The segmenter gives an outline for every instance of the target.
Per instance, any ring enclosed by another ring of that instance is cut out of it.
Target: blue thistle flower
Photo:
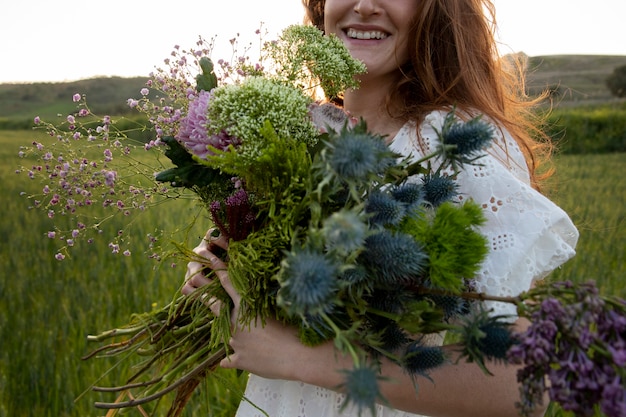
[[[337,277],[339,272],[338,266],[331,260],[323,254],[307,249],[289,252],[282,263],[279,279],[281,286],[277,295],[277,302],[290,315],[306,316],[329,312],[332,310],[338,285]]]
[[[344,270],[340,277],[340,280],[350,285],[355,285],[360,284],[366,282],[368,277],[366,269],[361,265],[357,265],[354,267],[348,268]]]
[[[445,202],[453,199],[458,193],[458,185],[455,180],[447,176],[443,176],[438,173],[423,176],[424,199],[433,206],[438,206]]]
[[[416,242],[411,236],[403,233],[393,233],[386,229],[384,229],[379,232],[371,235],[366,239],[365,250],[360,257],[362,264],[372,271],[372,275],[376,277],[376,281],[380,284],[388,286],[394,286],[400,283],[407,282],[422,274],[427,263],[427,257],[421,245]]]
[[[343,411],[348,404],[352,404],[357,407],[358,416],[365,410],[369,410],[372,416],[376,415],[375,405],[376,401],[384,400],[379,388],[378,382],[379,376],[376,370],[368,366],[360,365],[350,370],[342,371],[346,374],[345,383],[341,386],[345,389],[346,398],[341,411]]]
[[[346,255],[358,250],[363,247],[368,230],[368,226],[364,223],[361,217],[354,212],[349,210],[341,210],[334,213],[323,222],[322,232],[324,236],[327,248],[338,252],[339,254]]]
[[[403,203],[407,206],[407,210],[410,211],[414,210],[416,207],[422,204],[425,197],[425,192],[423,186],[419,184],[413,183],[405,183],[392,189],[391,192],[392,196],[398,201]]]
[[[513,340],[509,324],[501,322],[489,322],[479,328],[484,333],[484,337],[478,341],[478,347],[487,359],[495,361],[505,361],[507,358],[507,352],[513,344]]]
[[[497,361],[508,361],[508,352],[515,342],[511,332],[511,323],[502,320],[504,316],[490,316],[487,310],[480,310],[471,316],[464,319],[460,334],[461,338],[460,343],[462,347],[461,356],[465,358],[469,362],[474,362],[486,373],[491,374],[487,368],[485,362],[486,360]]]
[[[470,311],[470,302],[467,300],[461,297],[450,295],[429,294],[424,297],[430,300],[437,306],[443,310],[444,318],[446,320],[450,320],[460,316],[468,315]]]
[[[338,178],[344,181],[366,181],[373,175],[379,175],[395,163],[395,156],[386,145],[383,138],[379,136],[375,136],[358,130],[352,130],[344,129],[341,134],[329,143],[328,152],[326,156],[327,161],[331,170],[335,172]]]
[[[408,345],[406,351],[401,360],[401,363],[403,367],[412,377],[423,376],[429,379],[428,372],[443,365],[447,360],[445,352],[440,346],[425,346],[419,341],[414,341]]]
[[[457,121],[454,117],[454,112],[450,112],[446,117],[441,134],[441,141],[446,150],[446,154],[454,160],[461,163],[471,162],[481,156],[478,153],[488,147],[493,137],[493,129],[491,125],[485,122],[479,117],[474,118],[466,122]],[[454,145],[450,149],[448,145]]]
[[[410,294],[401,287],[391,287],[388,289],[377,288],[366,300],[373,309],[394,314],[399,314],[407,303],[411,300]]]
[[[395,352],[410,341],[407,335],[403,330],[395,321],[383,317],[373,316],[370,322],[371,324],[371,332],[379,335],[380,344],[377,348],[387,352]],[[377,355],[377,350],[372,349],[372,354]]]
[[[400,223],[406,213],[406,206],[401,202],[393,198],[390,194],[383,192],[374,192],[367,198],[365,209],[366,213],[370,214],[371,216],[369,220],[371,224],[383,226],[392,226]]]

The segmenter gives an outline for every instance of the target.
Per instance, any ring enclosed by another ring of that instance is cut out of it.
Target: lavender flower
[[[548,376],[550,400],[560,403],[564,409],[584,417],[593,416],[597,405],[610,416],[622,416],[626,405],[622,366],[623,358],[619,351],[624,349],[624,326],[626,322],[624,303],[615,301],[609,309],[593,284],[585,284],[575,287],[570,283],[558,283],[546,289],[547,296],[531,314],[532,324],[525,332],[516,336],[517,344],[512,347],[508,354],[510,362],[524,365],[518,374],[521,396],[520,409],[525,415],[540,401],[546,388],[543,381],[544,377]],[[553,290],[559,296],[552,296]]]

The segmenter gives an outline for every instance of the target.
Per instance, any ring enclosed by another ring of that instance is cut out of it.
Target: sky
[[[231,56],[229,40],[239,33],[242,45],[254,39],[254,32],[262,22],[270,34],[275,34],[288,25],[301,22],[303,13],[300,0],[180,0],[165,2],[150,0],[90,0],[81,2],[73,0],[9,0],[0,7],[0,83],[15,82],[69,81],[100,76],[146,76],[168,56],[176,44],[184,48],[193,48],[200,35],[207,39],[217,35],[214,58]],[[623,19],[626,14],[626,2],[622,0],[528,0],[522,2],[511,0],[495,0],[498,24],[498,35],[502,53],[523,52],[530,56],[564,54],[626,55],[626,30]]]

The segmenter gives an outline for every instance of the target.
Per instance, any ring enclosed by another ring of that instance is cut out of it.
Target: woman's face
[[[326,33],[334,33],[343,41],[353,57],[364,62],[368,72],[367,77],[378,77],[396,74],[397,68],[408,60],[408,40],[410,25],[416,10],[418,0],[326,0],[324,12],[324,22]]]

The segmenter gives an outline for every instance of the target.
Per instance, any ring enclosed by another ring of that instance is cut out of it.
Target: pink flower
[[[179,131],[175,138],[183,143],[193,154],[201,158],[205,159],[210,152],[208,146],[223,150],[227,149],[230,144],[236,145],[240,143],[238,139],[228,135],[225,131],[217,135],[213,135],[209,137],[207,130],[207,111],[210,101],[211,93],[206,91],[200,91],[197,97],[190,102],[187,116],[182,119]]]
[[[39,116],[36,116],[34,119],[34,124],[38,125],[39,124],[41,123],[41,120]]]
[[[81,97],[82,96],[78,93],[75,93],[73,96],[73,102],[77,102],[80,101]]]
[[[62,253],[58,253],[55,255],[55,259],[60,260],[66,259],[65,258],[65,257]]]

